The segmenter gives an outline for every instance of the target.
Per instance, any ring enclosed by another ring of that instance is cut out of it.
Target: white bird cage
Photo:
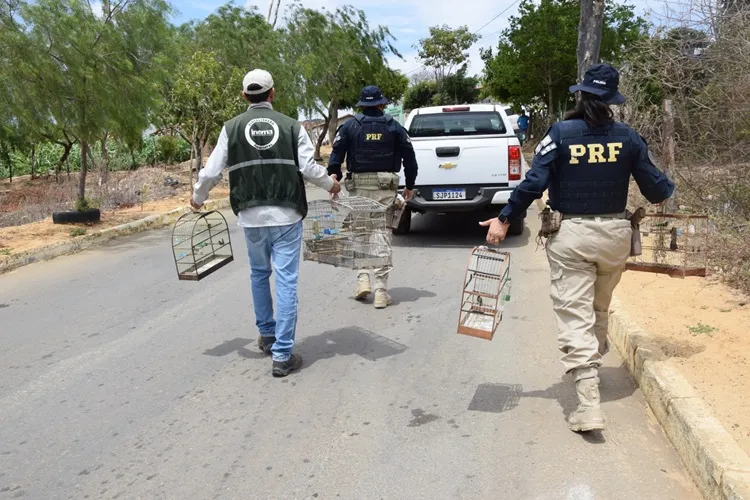
[[[303,239],[304,243],[304,260],[311,261],[354,269],[370,269],[390,266],[392,262],[391,233],[386,206],[366,197],[347,197],[334,200],[318,200],[310,202],[308,206],[308,214],[304,221]]]
[[[510,298],[511,285],[510,270],[510,253],[501,251],[483,246],[474,248],[471,253],[465,279],[458,328],[458,333],[488,340],[492,339],[497,328],[502,319],[504,305]]]
[[[173,230],[172,241],[173,253],[179,280],[198,281],[230,263],[233,259],[230,235],[226,221],[222,214],[215,211],[205,213],[193,212],[184,214],[176,222]]]

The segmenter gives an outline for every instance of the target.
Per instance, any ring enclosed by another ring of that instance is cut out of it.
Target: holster
[[[642,247],[640,227],[640,222],[646,217],[646,209],[640,206],[634,213],[627,212],[627,218],[630,220],[632,229],[630,256],[640,256],[642,253]]]
[[[546,243],[542,240],[548,239],[555,233],[560,230],[562,219],[562,215],[559,211],[554,211],[548,206],[546,206],[540,215],[541,223],[541,227],[538,233],[537,239],[537,243],[546,247]]]

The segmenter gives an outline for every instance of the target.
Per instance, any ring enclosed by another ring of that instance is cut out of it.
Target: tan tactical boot
[[[375,290],[374,307],[377,309],[383,309],[392,304],[392,299],[387,292],[387,279],[383,278],[376,277],[375,284]]]
[[[363,300],[367,298],[372,292],[369,273],[361,273],[358,275],[357,286],[355,293],[355,300]]]
[[[569,415],[567,421],[571,430],[575,432],[586,432],[596,430],[604,430],[605,426],[605,419],[600,404],[598,369],[594,367],[580,369],[573,371],[576,379],[575,385],[579,400],[579,405],[575,411]]]

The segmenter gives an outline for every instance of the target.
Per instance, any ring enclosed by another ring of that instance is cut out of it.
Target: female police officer
[[[674,185],[651,161],[646,142],[629,126],[614,121],[610,105],[622,104],[626,100],[618,91],[619,75],[616,69],[606,64],[597,64],[588,69],[581,84],[573,86],[569,90],[582,93],[575,108],[566,114],[564,121],[555,123],[537,146],[531,168],[522,183],[516,188],[499,217],[481,223],[489,227],[487,242],[496,245],[505,238],[510,220],[522,213],[549,187],[549,206],[563,215],[560,229],[548,240],[547,251],[551,274],[551,296],[558,329],[558,342],[566,372],[573,372],[580,406],[567,418],[570,429],[579,432],[604,429],[604,416],[600,406],[598,370],[602,357],[608,350],[607,332],[608,312],[613,290],[618,283],[629,255],[632,230],[625,214],[630,176],[634,178],[642,194],[652,203],[661,203],[672,195]]]

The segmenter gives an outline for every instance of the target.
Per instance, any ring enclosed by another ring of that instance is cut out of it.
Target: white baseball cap
[[[274,87],[273,79],[270,73],[261,69],[254,69],[246,74],[243,80],[243,93],[250,95],[256,95],[266,92]],[[254,85],[258,86],[261,88],[251,90],[249,88]]]

